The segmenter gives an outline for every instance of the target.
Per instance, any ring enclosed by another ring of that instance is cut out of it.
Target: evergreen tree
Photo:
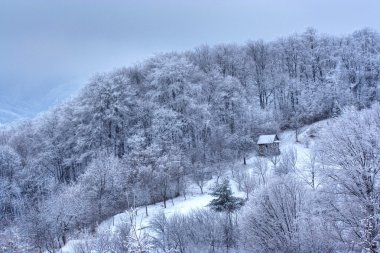
[[[226,178],[221,184],[217,184],[211,194],[213,196],[217,199],[213,199],[209,204],[210,208],[213,210],[217,212],[223,212],[232,213],[239,209],[244,205],[244,200],[241,198],[237,197],[233,197],[228,178],[227,180]]]
[[[226,251],[229,252],[229,249],[237,245],[237,241],[239,236],[236,228],[237,222],[237,214],[234,221],[232,215],[235,211],[239,209],[244,205],[244,201],[242,198],[234,197],[232,193],[228,179],[225,179],[221,184],[217,184],[211,194],[213,196],[217,198],[211,201],[209,205],[212,210],[217,212],[221,212],[225,213],[226,219],[222,226],[223,228],[223,232],[222,239],[223,243],[226,247]]]

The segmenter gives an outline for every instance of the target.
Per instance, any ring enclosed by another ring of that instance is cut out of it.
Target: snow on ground
[[[204,188],[204,194],[200,194],[200,189],[195,185],[191,185],[185,198],[184,196],[180,196],[176,198],[167,201],[167,206],[165,209],[163,202],[158,203],[148,206],[148,216],[146,216],[145,207],[139,207],[134,210],[137,211],[136,221],[138,227],[145,227],[149,226],[150,219],[161,212],[164,212],[167,217],[169,217],[173,214],[178,213],[185,214],[191,211],[196,209],[205,208],[208,204],[213,198],[209,193],[211,192],[210,189],[213,185],[216,179],[213,179],[208,182]],[[115,231],[118,226],[129,220],[130,214],[127,209],[125,212],[116,215],[109,219],[102,222],[97,229],[97,234],[110,232],[111,233]],[[83,241],[79,240],[70,240],[60,251],[60,253],[74,253],[75,244]]]
[[[146,218],[145,207],[140,207],[136,209],[137,213],[137,221],[143,221],[139,226],[144,227],[149,226],[149,221],[150,217],[153,217],[162,211],[164,212],[167,217],[170,217],[172,214],[177,213],[185,214],[193,210],[206,207],[213,197],[206,193],[202,195],[197,195],[189,196],[185,199],[183,196],[167,201],[167,206],[165,209],[162,202],[152,205],[148,205],[148,212],[149,216]],[[98,231],[103,231],[112,230],[116,228],[116,226],[129,218],[129,213],[127,211],[116,215],[112,218],[104,222],[99,226]]]
[[[185,214],[197,209],[206,208],[208,204],[213,198],[210,194],[212,186],[217,182],[215,177],[208,181],[204,189],[204,194],[200,194],[200,189],[194,184],[190,185],[186,197],[182,196],[167,201],[167,208],[164,208],[163,202],[158,203],[148,206],[148,217],[145,213],[145,207],[139,207],[136,209],[137,213],[136,219],[138,227],[145,227],[149,226],[150,219],[160,212],[164,212],[168,218],[173,214],[178,213]],[[321,128],[328,124],[328,121],[322,121],[300,129],[299,138],[299,142],[296,143],[295,132],[290,130],[282,133],[279,136],[281,142],[280,147],[282,155],[289,149],[295,149],[297,153],[297,173],[301,178],[306,180],[309,176],[306,169],[310,160],[310,148],[313,144],[313,139],[318,137],[317,135]],[[119,225],[128,220],[130,216],[128,209],[124,212],[116,215],[109,219],[102,222],[99,226],[96,233],[111,233],[115,231]],[[231,170],[227,170],[222,177],[231,179],[231,189],[235,196],[244,197],[245,193],[238,190],[237,183],[233,179]],[[74,253],[75,244],[87,239],[70,240],[60,251],[60,253]],[[254,170],[254,162],[257,157],[253,154],[247,161],[247,166],[238,166],[238,168],[244,168],[247,170]],[[268,160],[268,166],[273,171],[273,164]],[[240,159],[237,163],[241,163]]]
[[[182,196],[169,200],[166,202],[167,207],[165,209],[163,202],[161,202],[148,206],[148,215],[147,217],[145,207],[139,207],[134,210],[137,212],[136,221],[138,227],[149,227],[150,219],[161,212],[163,212],[168,217],[174,214],[186,214],[194,210],[203,208],[207,208],[207,206],[213,198],[210,194],[212,188],[216,181],[216,177],[207,182],[204,188],[204,193],[200,194],[200,189],[195,184],[190,185],[186,198]],[[125,212],[116,215],[109,219],[102,222],[98,227],[96,233],[100,234],[103,233],[111,233],[115,232],[118,226],[128,221],[130,217],[130,214],[127,209]],[[74,253],[75,244],[83,242],[83,238],[78,240],[71,240],[58,252],[63,253]],[[236,182],[230,180],[231,189],[235,196],[244,197],[244,193],[239,191]],[[223,176],[223,179],[227,177],[231,179],[232,177],[231,171],[227,171]]]
[[[283,155],[287,150],[292,149],[296,151],[297,155],[297,159],[296,166],[297,170],[296,173],[299,178],[310,184],[311,182],[311,171],[312,159],[313,159],[311,150],[315,144],[315,140],[319,138],[319,135],[322,129],[327,128],[330,123],[331,119],[317,122],[311,125],[305,126],[300,129],[298,137],[298,142],[296,142],[296,138],[295,131],[286,131],[280,134],[281,143],[280,148]],[[315,162],[315,186],[319,185],[318,179],[319,179],[318,169],[319,163]]]
[[[146,212],[145,207],[139,207],[134,210],[137,214],[135,218],[136,222],[137,229],[149,227],[150,219],[154,217],[160,213],[160,212],[164,212],[165,216],[169,217],[174,214],[185,214],[191,211],[196,209],[205,208],[211,200],[212,196],[205,192],[204,194],[191,194],[185,198],[182,196],[167,201],[167,206],[165,209],[162,202],[151,205],[148,206],[148,216],[146,216]],[[127,209],[125,212],[118,214],[107,220],[102,222],[97,229],[97,233],[114,233],[117,229],[117,227],[121,225],[125,222],[129,222],[131,215]],[[60,252],[65,253],[73,252],[65,247]]]

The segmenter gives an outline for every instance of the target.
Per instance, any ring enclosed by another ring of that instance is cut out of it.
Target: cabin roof
[[[274,135],[260,135],[257,143],[258,145],[263,144],[271,144],[275,142],[279,142],[279,139],[276,134],[272,134]]]

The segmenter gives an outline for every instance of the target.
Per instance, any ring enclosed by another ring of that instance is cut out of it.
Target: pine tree
[[[238,236],[238,232],[235,228],[237,224],[237,215],[233,223],[233,213],[239,209],[244,205],[244,201],[242,198],[234,197],[232,193],[228,179],[225,179],[221,184],[217,184],[211,194],[213,196],[217,198],[212,200],[209,204],[211,209],[217,212],[225,212],[226,221],[223,225],[223,242],[226,247],[226,251],[229,252],[229,248],[236,246]]]
[[[244,205],[244,201],[242,198],[234,197],[232,193],[228,179],[225,179],[221,184],[217,184],[211,194],[213,196],[217,199],[213,199],[209,204],[210,208],[215,211],[218,212],[223,212],[232,213],[239,209]]]

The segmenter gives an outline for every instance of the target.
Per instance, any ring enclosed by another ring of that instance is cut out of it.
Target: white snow
[[[269,144],[274,142],[275,140],[276,135],[260,135],[258,140],[257,144]]]

